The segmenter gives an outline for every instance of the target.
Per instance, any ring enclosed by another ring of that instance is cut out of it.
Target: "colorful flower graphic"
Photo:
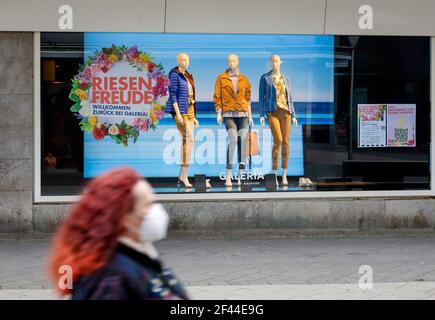
[[[107,129],[103,126],[100,127],[96,126],[93,128],[93,134],[95,139],[98,140],[102,140],[107,134]]]
[[[137,118],[136,117],[133,121],[133,125],[140,131],[143,132],[147,132],[149,129],[149,119]]]
[[[87,100],[87,93],[83,90],[79,88],[74,91],[74,92],[80,99],[80,100],[84,101],[82,100]]]
[[[71,111],[77,114],[80,119],[80,128],[84,131],[91,133],[96,140],[102,140],[107,135],[117,143],[126,146],[131,138],[135,144],[139,136],[140,132],[145,132],[156,129],[159,121],[163,118],[165,114],[164,107],[168,98],[169,78],[165,75],[163,65],[154,63],[150,54],[139,50],[136,45],[130,47],[113,45],[109,48],[102,48],[102,50],[96,52],[88,58],[85,64],[80,66],[79,71],[72,81],[72,88],[69,97],[73,104]],[[101,123],[97,116],[92,115],[92,108],[88,100],[91,85],[93,76],[101,72],[105,73],[109,71],[111,67],[119,61],[127,62],[136,70],[144,73],[153,80],[154,84],[152,88],[153,99],[147,116],[134,119],[132,125],[128,124],[123,120],[119,123]]]
[[[81,101],[81,107],[78,113],[84,117],[90,117],[92,114],[92,110],[90,106],[89,101],[85,100]]]
[[[116,125],[112,125],[110,126],[108,131],[110,135],[118,135],[119,133],[119,129]]]

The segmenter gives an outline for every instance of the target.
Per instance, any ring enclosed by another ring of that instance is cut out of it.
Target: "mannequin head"
[[[179,68],[184,71],[185,70],[189,67],[189,56],[185,53],[179,53],[177,56],[177,63]]]
[[[239,61],[239,59],[237,55],[235,54],[230,54],[228,57],[228,63],[230,70],[232,70],[233,71],[238,69]]]
[[[273,71],[275,72],[280,70],[281,63],[282,63],[281,59],[279,55],[272,55],[270,59],[270,64]]]

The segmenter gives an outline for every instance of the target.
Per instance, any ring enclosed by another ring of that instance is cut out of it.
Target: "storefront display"
[[[294,69],[295,77],[300,73],[300,78],[296,80],[301,100],[323,95],[332,100],[333,85],[332,81],[333,73],[326,62],[332,61],[333,38],[321,36],[262,36],[220,35],[208,36],[194,35],[142,34],[110,34],[92,33],[84,35],[85,52],[102,51],[112,47],[123,47],[124,51],[118,53],[120,59],[135,47],[132,57],[137,53],[136,61],[144,71],[148,62],[141,52],[149,52],[153,65],[157,60],[163,71],[171,69],[180,52],[180,47],[188,51],[189,69],[187,75],[195,75],[194,87],[195,97],[190,109],[194,111],[195,117],[189,112],[187,88],[194,82],[179,73],[172,73],[179,78],[168,76],[174,83],[162,88],[162,92],[168,91],[163,118],[158,112],[156,122],[146,134],[140,136],[125,148],[114,145],[108,145],[105,139],[98,141],[91,140],[85,133],[84,152],[84,177],[90,178],[114,166],[123,165],[133,166],[147,178],[169,178],[180,176],[181,186],[190,186],[194,174],[205,174],[208,178],[216,180],[219,187],[241,186],[239,177],[247,173],[248,160],[245,148],[248,129],[258,134],[260,155],[252,157],[249,171],[258,177],[270,173],[272,165],[272,134],[269,128],[254,125],[254,120],[258,123],[261,110],[258,100],[258,91],[251,88],[258,88],[264,62],[269,64],[270,55],[267,48],[258,49],[261,43],[278,46],[278,50],[287,55],[326,51],[323,57],[311,62],[302,63],[296,59],[289,59],[285,70]],[[289,176],[303,176],[303,155],[302,128],[297,128],[290,139],[295,140],[288,172]],[[319,79],[317,82],[322,91],[318,94],[307,86],[307,75],[317,71]],[[179,119],[173,101],[179,103],[179,111],[182,116],[184,125],[188,123],[186,134],[180,135],[181,121],[174,132],[174,119]],[[231,53],[232,47],[241,39],[248,39],[248,46],[240,53],[244,58],[239,60],[239,56]],[[193,37],[195,44],[186,49],[186,40]],[[176,170],[176,164],[182,164],[189,160],[188,170],[186,166]],[[110,44],[116,38],[122,45]],[[311,114],[305,113],[307,123],[311,119]],[[152,103],[156,103],[158,108],[162,105],[152,99]],[[137,123],[132,125],[134,130],[139,128]],[[251,51],[265,51],[254,55]],[[171,95],[171,86],[176,93]],[[312,102],[299,101],[303,104]],[[218,122],[212,121],[215,116]]]
[[[383,52],[378,54],[384,64],[368,64],[367,60],[359,59],[359,50],[382,50],[372,45],[378,39],[362,36],[356,49],[351,49],[348,37],[317,35],[261,35],[138,33],[82,33],[82,43],[74,58],[59,58],[62,51],[54,45],[57,34],[47,33],[41,35],[45,53],[41,55],[43,70],[41,87],[44,129],[41,157],[49,160],[43,162],[42,175],[43,193],[58,192],[57,181],[64,178],[62,188],[73,194],[89,179],[115,167],[124,166],[132,167],[149,180],[158,193],[178,193],[201,192],[215,193],[316,191],[391,188],[391,181],[363,181],[368,173],[361,169],[361,160],[370,163],[370,170],[380,162],[401,161],[410,168],[420,164],[425,167],[429,158],[429,108],[428,71],[424,68],[409,69]],[[391,41],[404,48],[404,57],[417,54],[410,43],[429,49],[427,38],[386,37],[383,42]],[[394,188],[406,187],[405,178],[414,175],[410,172],[401,172],[402,178],[395,177]],[[413,188],[429,188],[427,175],[420,183],[409,186]],[[388,63],[395,64],[397,81],[389,75]],[[346,61],[352,57],[352,50],[356,50],[354,71]],[[59,137],[65,137],[65,152],[59,152]],[[62,125],[64,131],[53,137],[52,128]],[[272,189],[266,179],[273,179],[277,187]],[[352,100],[349,96],[349,86],[353,82]],[[252,152],[249,141],[254,141],[256,151]],[[428,64],[428,58],[421,58],[421,64]],[[418,50],[428,56],[430,51]]]

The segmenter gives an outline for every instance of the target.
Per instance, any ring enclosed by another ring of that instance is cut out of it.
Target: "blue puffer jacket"
[[[172,68],[169,73],[169,78],[170,82],[169,89],[169,97],[167,101],[165,111],[169,113],[176,113],[173,106],[174,102],[178,103],[179,110],[181,114],[186,114],[188,110],[188,81],[190,80],[191,84],[193,88],[194,96],[195,101],[195,94],[193,76],[186,71],[185,75],[179,72],[178,67]],[[195,108],[195,114],[196,112],[196,106]]]
[[[261,116],[265,117],[267,112],[274,112],[277,110],[276,97],[276,92],[272,77],[272,70],[267,73],[262,75],[259,86],[259,103],[261,112]],[[283,74],[284,81],[287,89],[287,95],[289,110],[292,117],[296,117],[294,105],[292,97],[292,90],[290,80]]]

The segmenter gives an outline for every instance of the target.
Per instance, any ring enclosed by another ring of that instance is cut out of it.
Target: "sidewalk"
[[[160,242],[157,246],[166,264],[170,265],[186,284],[193,299],[435,299],[435,236],[426,234],[422,236],[410,235],[392,235],[329,237],[242,239],[170,239]],[[49,299],[56,298],[46,277],[45,270],[46,259],[50,244],[48,239],[37,240],[27,239],[25,240],[0,240],[0,299]],[[373,270],[373,289],[362,290],[357,286],[360,278],[359,269],[360,265],[369,265]]]
[[[375,283],[372,289],[362,290],[355,284],[326,284],[294,285],[250,285],[234,286],[230,285],[222,286],[196,286],[188,287],[187,289],[192,299],[209,300],[321,300],[330,300],[343,299],[358,300],[362,299],[367,300],[389,300],[393,299],[398,300],[435,300],[435,282],[398,282],[396,283]],[[50,300],[59,299],[53,289],[15,289],[10,290],[0,290],[0,300]]]

